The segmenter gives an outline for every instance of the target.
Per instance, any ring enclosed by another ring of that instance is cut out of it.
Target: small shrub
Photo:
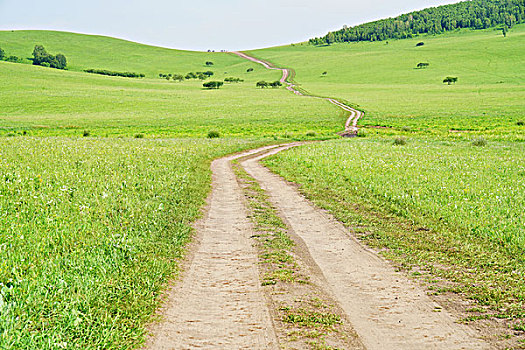
[[[328,73],[329,72],[325,71],[321,74],[323,75],[327,75]]]
[[[366,130],[361,128],[362,129],[359,129],[356,135],[358,136],[356,137],[366,137],[367,135],[367,134]]]
[[[220,137],[220,133],[218,131],[212,130],[213,131],[209,131],[207,137],[211,139],[214,138],[218,138]]]
[[[483,138],[480,138],[473,140],[472,143],[473,146],[482,147],[487,145],[487,141]]]
[[[208,60],[205,64],[207,65],[205,66],[212,66],[215,64],[213,62],[209,61]]]
[[[141,133],[138,133],[133,136],[136,138],[141,138],[139,139],[144,138],[145,135]]]
[[[90,136],[90,131],[88,130],[84,130],[83,133],[83,137],[87,137]]]
[[[424,42],[418,42],[416,45],[416,47],[424,46],[425,45]]]
[[[525,122],[523,121],[518,121],[516,124],[519,126],[524,126],[525,124]]]
[[[255,70],[252,68],[248,68],[250,69],[247,69],[248,74],[249,72],[253,72]]]
[[[402,137],[397,137],[396,139],[395,137],[393,144],[397,146],[402,145],[406,145],[407,141],[406,138]]]
[[[5,135],[8,137],[14,137],[18,135],[14,132],[10,132]]]
[[[310,131],[306,133],[306,136],[309,137],[315,137],[316,135],[316,133],[312,131]]]

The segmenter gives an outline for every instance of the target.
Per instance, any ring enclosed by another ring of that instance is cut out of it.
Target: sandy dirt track
[[[232,169],[230,161],[242,155],[235,155],[216,160],[212,163],[213,179],[213,187],[205,217],[196,224],[197,233],[192,253],[182,278],[171,291],[163,310],[164,322],[155,325],[147,345],[148,349],[278,349],[277,342],[264,296],[260,289],[260,283],[257,265],[257,255],[250,241],[252,227],[243,204],[242,193]],[[242,154],[247,155],[269,147]]]
[[[331,290],[367,349],[486,349],[490,347],[482,341],[466,326],[455,323],[454,318],[429,298],[423,289],[403,275],[397,272],[384,260],[362,246],[349,232],[346,228],[327,213],[316,208],[298,193],[296,189],[258,163],[260,159],[289,148],[287,146],[269,151],[264,154],[241,163],[245,170],[260,183],[261,187],[267,191],[273,203],[283,216],[294,233],[302,239],[307,247],[311,256],[322,272]]]

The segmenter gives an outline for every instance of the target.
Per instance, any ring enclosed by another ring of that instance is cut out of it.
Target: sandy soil
[[[303,240],[310,254],[322,272],[331,290],[367,349],[488,349],[489,345],[477,338],[475,333],[466,326],[457,324],[451,315],[428,297],[425,291],[415,283],[400,273],[395,271],[387,262],[362,246],[341,224],[325,212],[317,209],[298,193],[295,188],[259,164],[258,160],[288,147],[273,149],[260,156],[245,161],[241,164],[249,174],[257,180],[268,193],[272,202],[279,210],[295,234]]]

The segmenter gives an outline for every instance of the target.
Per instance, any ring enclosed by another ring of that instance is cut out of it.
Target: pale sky
[[[351,26],[372,20],[395,16],[407,12],[432,6],[457,2],[457,0],[250,0],[94,0],[87,1],[73,0],[0,0],[0,30],[25,29],[36,29],[57,30],[111,36],[143,43],[173,48],[193,50],[243,50],[267,47],[304,41],[312,37],[323,36],[329,31],[339,29],[345,24]]]

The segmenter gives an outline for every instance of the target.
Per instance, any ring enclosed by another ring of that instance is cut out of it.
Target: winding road
[[[353,108],[333,98],[320,97],[308,93],[303,90],[303,92],[299,91],[296,85],[288,80],[291,75],[291,70],[287,68],[279,68],[267,61],[250,56],[242,52],[235,51],[231,53],[243,58],[262,65],[266,68],[272,70],[279,70],[283,73],[280,82],[285,85],[288,90],[299,96],[315,98],[319,98],[327,101],[340,108],[345,111],[350,113],[345,125],[345,131],[340,135],[345,136],[357,135],[358,130],[357,123],[364,116],[363,112]]]
[[[237,160],[242,168],[259,184],[286,225],[288,230],[305,248],[311,270],[319,271],[324,281],[320,287],[327,295],[331,295],[356,335],[349,335],[368,350],[419,350],[423,349],[464,350],[490,349],[490,345],[480,338],[477,333],[465,325],[456,323],[455,317],[430,298],[422,287],[402,273],[398,272],[385,260],[361,244],[348,229],[326,212],[319,209],[300,194],[296,188],[260,164],[260,160],[303,143],[295,143],[279,146],[268,146],[215,160],[211,167],[213,175],[212,190],[202,219],[195,224],[196,234],[186,259],[181,279],[175,282],[161,311],[163,322],[153,325],[146,345],[147,349],[285,349],[287,344],[280,344],[277,335],[280,319],[272,319],[271,305],[261,286],[261,271],[258,267],[260,262],[251,239],[255,233],[245,204],[246,199],[233,170],[232,161]],[[236,52],[240,56],[261,64],[269,69],[277,69],[283,72],[281,80],[295,94],[305,96],[288,80],[290,69],[276,68],[267,62]],[[346,126],[347,131],[353,132],[362,113],[333,99],[325,99],[351,113]]]

